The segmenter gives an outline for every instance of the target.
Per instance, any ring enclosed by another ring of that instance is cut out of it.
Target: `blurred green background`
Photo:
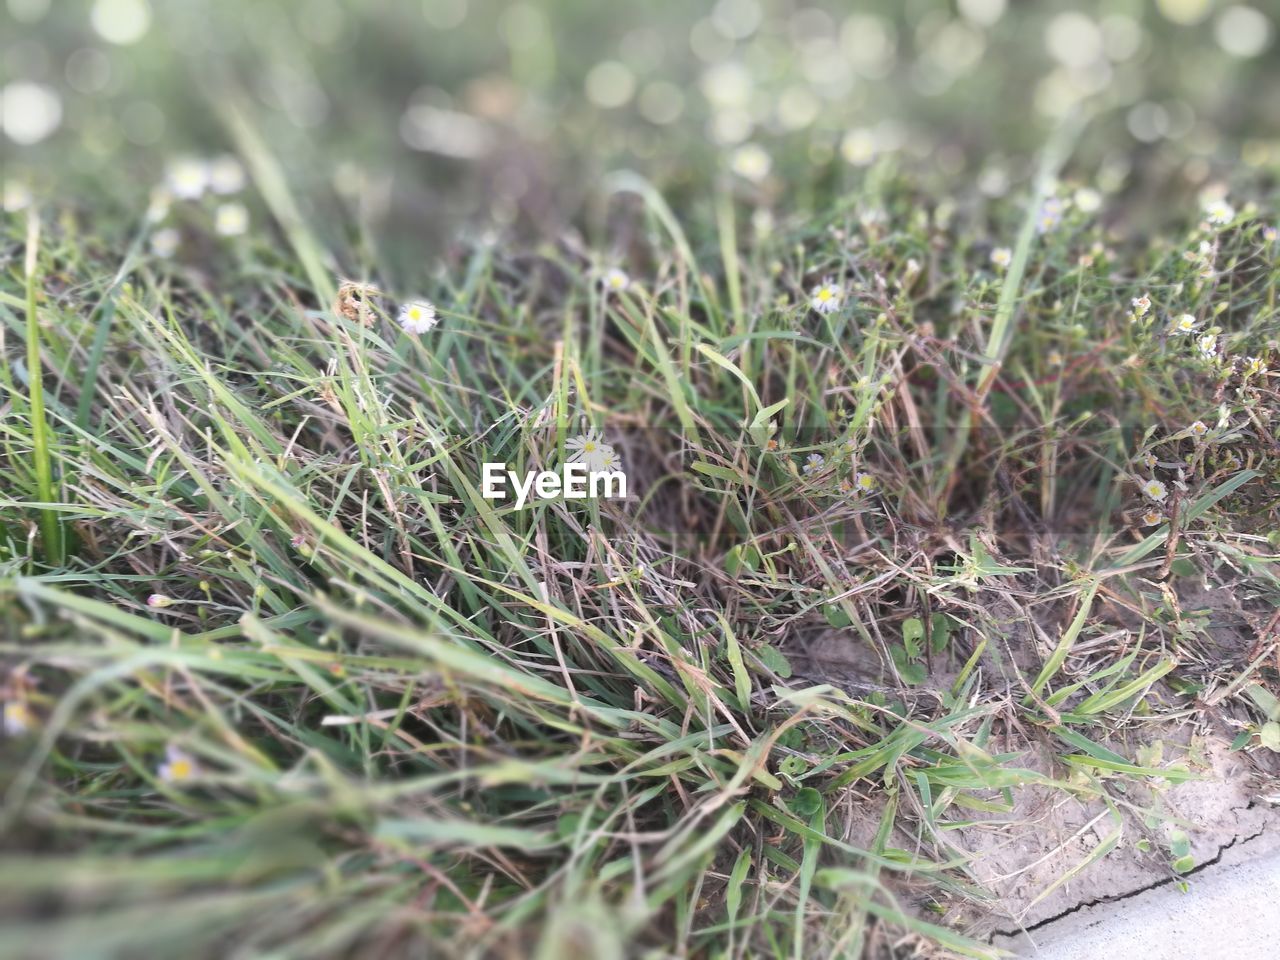
[[[1215,0],[1117,0],[1113,2],[1010,2],[994,0],[816,3],[769,0],[627,3],[580,0],[295,0],[3,0],[4,170],[7,209],[17,210],[29,195],[140,214],[168,162],[181,155],[212,156],[235,147],[225,121],[229,108],[248,115],[326,235],[353,223],[383,239],[397,258],[430,254],[474,224],[558,236],[588,215],[603,173],[629,167],[651,179],[681,211],[726,180],[752,192],[762,209],[819,210],[881,162],[917,169],[951,193],[972,186],[978,195],[998,196],[1024,182],[1049,129],[1074,108],[1091,118],[1069,169],[1072,176],[1124,201],[1140,228],[1178,191],[1193,192],[1221,177],[1270,177],[1280,164],[1280,59],[1275,34],[1280,15],[1273,0],[1246,5]]]

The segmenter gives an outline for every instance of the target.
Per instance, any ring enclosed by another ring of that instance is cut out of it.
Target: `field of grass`
[[[1195,870],[1186,823],[1161,798],[1207,773],[1205,737],[1224,737],[1264,790],[1280,783],[1280,318],[1275,147],[1223,130],[1238,161],[1216,166],[1166,145],[1108,180],[1106,111],[1072,109],[1011,141],[1008,188],[887,153],[845,170],[790,141],[769,151],[710,149],[683,179],[634,157],[574,160],[573,171],[608,165],[576,204],[524,193],[494,228],[443,235],[423,220],[421,250],[369,225],[370,183],[322,195],[297,149],[232,82],[215,96],[207,118],[241,198],[155,194],[141,179],[9,202],[0,243],[0,957],[990,957],[987,939],[1107,857],[1149,858],[1177,877]],[[1087,811],[1099,839],[1011,908],[989,884],[973,836],[1036,830],[1024,799]],[[558,469],[585,432],[600,431],[625,465],[628,499],[508,503],[481,496],[482,464]],[[421,334],[402,329],[402,307],[431,302],[439,322]]]

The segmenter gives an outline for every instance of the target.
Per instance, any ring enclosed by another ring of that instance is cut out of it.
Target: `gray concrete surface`
[[[1269,850],[1260,857],[1244,843],[1224,852],[1219,862],[1201,869],[1187,879],[1192,889],[1183,894],[1171,883],[1121,899],[1078,910],[1018,938],[999,938],[995,944],[1031,960],[1260,960],[1280,959],[1280,852]]]

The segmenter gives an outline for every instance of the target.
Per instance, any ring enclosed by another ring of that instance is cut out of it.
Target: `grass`
[[[1029,790],[1101,808],[1114,829],[1060,884],[1107,854],[1148,810],[1129,787],[1193,777],[1185,758],[1140,757],[1130,730],[1235,707],[1242,750],[1263,750],[1273,721],[1257,691],[1274,682],[1277,537],[1276,375],[1247,368],[1252,355],[1277,368],[1275,210],[1264,197],[1219,225],[1185,209],[1183,231],[1145,241],[1116,237],[1075,205],[1052,231],[1036,233],[1037,194],[991,203],[931,196],[907,174],[881,166],[827,221],[799,217],[749,232],[753,195],[725,185],[706,221],[682,220],[637,176],[615,178],[614,213],[633,236],[627,292],[603,292],[597,264],[573,246],[464,245],[437,279],[398,285],[309,227],[281,169],[245,119],[228,115],[263,202],[248,237],[214,238],[201,203],[175,209],[185,245],[174,261],[146,255],[129,222],[51,215],[23,270],[5,261],[0,329],[30,352],[2,351],[3,603],[5,738],[0,955],[89,955],[395,955],[585,957],[992,956],[972,912],[996,909],[957,831],[1017,816],[1016,797]],[[521,512],[479,496],[480,464],[503,460],[517,470],[560,463],[567,437],[601,427],[623,454],[634,494],[629,502],[534,502]],[[1224,659],[1214,626],[1178,599],[1184,586],[1206,579],[1237,590],[1257,643]],[[383,286],[369,327],[333,308],[341,264]],[[408,338],[391,323],[397,298],[430,297],[444,318],[431,334]],[[808,308],[807,290],[828,274],[846,291],[842,309],[824,317]],[[1212,358],[1166,328],[1183,312],[1217,335]],[[1145,501],[1134,478],[1156,474],[1169,484],[1164,504]],[[1017,234],[1012,265],[1002,274],[988,253]],[[834,667],[811,655],[815,635],[844,651]],[[1069,198],[1052,157],[1039,189]],[[863,472],[876,480],[870,494],[841,486]],[[1136,317],[1130,301],[1149,292],[1155,306]],[[192,776],[161,775],[178,756]]]

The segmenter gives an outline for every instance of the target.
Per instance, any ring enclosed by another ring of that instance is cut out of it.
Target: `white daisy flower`
[[[151,191],[145,217],[147,222],[153,224],[158,223],[167,218],[171,208],[172,196],[166,187],[157,187]]]
[[[1262,239],[1268,243],[1275,243],[1280,234],[1275,226],[1268,226],[1262,229]]]
[[[1207,203],[1204,208],[1206,218],[1211,224],[1222,225],[1230,222],[1236,217],[1236,211],[1224,198],[1218,198]]]
[[[1141,521],[1143,526],[1155,526],[1162,522],[1163,518],[1162,514],[1155,510],[1148,510],[1142,514]]]
[[[599,457],[599,472],[621,472],[623,469],[622,461],[620,456],[611,445],[606,444],[602,444]]]
[[[247,209],[240,203],[232,202],[219,205],[215,211],[214,224],[215,232],[222,236],[240,236],[247,232],[249,221],[249,215]]]
[[[1158,465],[1158,457],[1152,452],[1148,451],[1140,457],[1140,462],[1148,469],[1155,469]]]
[[[26,733],[36,726],[36,718],[25,701],[18,700],[4,702],[2,726],[4,733],[10,737],[16,737]]]
[[[807,456],[803,471],[806,476],[812,475],[822,469],[825,464],[825,458],[820,454],[816,453],[812,453]]]
[[[5,213],[16,213],[31,205],[33,198],[32,193],[25,183],[10,179],[5,181],[3,187],[3,201],[2,206]]]
[[[1245,369],[1244,371],[1247,376],[1259,376],[1265,374],[1267,371],[1266,365],[1261,358],[1254,356],[1246,357]]]
[[[1102,206],[1102,196],[1096,189],[1089,187],[1079,187],[1072,196],[1076,207],[1083,212],[1089,214],[1097,212]]]
[[[197,199],[204,194],[209,185],[209,167],[204,161],[193,157],[179,157],[171,161],[166,168],[165,181],[172,194],[177,198],[186,200]]]
[[[1171,328],[1170,332],[1176,335],[1185,335],[1193,332],[1198,323],[1197,319],[1192,314],[1183,314],[1171,320]]]
[[[868,166],[875,160],[878,152],[878,147],[876,135],[873,130],[863,128],[850,130],[843,136],[840,147],[841,156],[849,163],[855,166]]]
[[[1057,228],[1061,221],[1065,210],[1062,200],[1056,197],[1049,197],[1044,202],[1039,212],[1037,222],[1037,231],[1042,234],[1050,232]]]
[[[602,275],[601,283],[606,292],[620,293],[625,291],[630,287],[631,279],[623,270],[616,268],[611,268]]]
[[[1197,420],[1190,425],[1188,429],[1192,435],[1199,439],[1207,435],[1209,429],[1203,421]]]
[[[180,244],[181,238],[179,231],[175,228],[169,227],[155,231],[150,238],[150,249],[155,256],[168,259],[175,254]]]
[[[1197,348],[1202,357],[1206,359],[1212,359],[1217,353],[1217,337],[1213,334],[1209,333],[1202,336],[1197,339]]]
[[[870,493],[874,491],[878,485],[875,476],[865,472],[859,472],[855,475],[854,482],[854,486],[857,491],[861,493]]]
[[[591,472],[606,472],[606,462],[612,462],[617,456],[612,446],[605,442],[602,435],[598,430],[591,428],[584,434],[580,434],[567,440],[566,447],[570,453],[570,462],[584,463]]]
[[[772,164],[771,157],[762,147],[754,143],[747,143],[738,147],[733,153],[731,161],[731,168],[734,173],[756,184],[762,181],[768,176]]]
[[[997,247],[990,252],[990,261],[992,265],[1001,270],[1007,269],[1011,263],[1012,259],[1012,252],[1010,248],[1006,247]]]
[[[828,279],[812,289],[810,302],[813,310],[824,315],[830,314],[839,309],[842,298],[842,290]]]
[[[230,154],[223,154],[210,161],[208,168],[209,187],[215,193],[224,195],[237,193],[244,188],[246,180],[245,170],[238,159]]]
[[[1134,317],[1141,317],[1147,314],[1151,306],[1151,301],[1148,295],[1145,294],[1131,300]]]
[[[166,748],[166,761],[158,766],[157,773],[160,779],[164,782],[174,784],[188,781],[198,775],[199,769],[194,759],[190,755],[170,743]]]
[[[1159,480],[1153,478],[1142,483],[1142,492],[1150,499],[1157,502],[1163,502],[1167,497],[1168,491],[1166,485]]]
[[[412,335],[419,335],[431,331],[439,322],[435,306],[429,302],[422,299],[408,302],[402,306],[398,316],[398,323],[405,332]]]

